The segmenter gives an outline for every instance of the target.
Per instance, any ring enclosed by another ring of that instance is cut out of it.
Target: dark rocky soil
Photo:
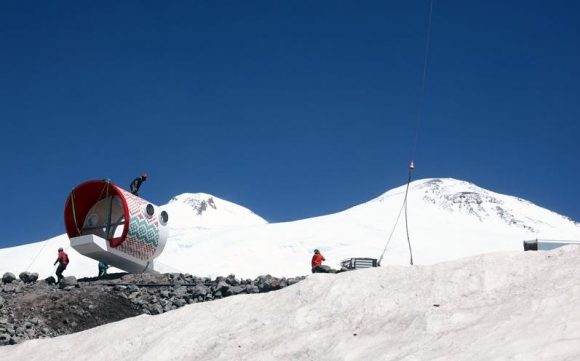
[[[77,280],[73,277],[68,277],[59,285],[51,285],[44,280],[29,282],[17,279],[7,283],[0,282],[0,346],[19,343],[26,340],[58,336],[81,331],[112,322],[143,314],[157,315],[191,304],[210,301],[240,294],[267,292],[283,288],[303,280],[305,276],[293,278],[278,278],[268,275],[259,277],[254,280],[248,279],[244,280],[236,279],[234,275],[213,279],[196,277],[186,274],[132,274],[120,273],[108,275],[102,278],[89,278]]]

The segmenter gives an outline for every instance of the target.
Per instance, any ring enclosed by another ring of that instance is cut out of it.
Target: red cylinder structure
[[[80,253],[86,256],[130,272],[154,272],[153,261],[163,250],[167,241],[169,230],[167,225],[168,219],[168,214],[149,202],[121,188],[108,180],[92,180],[81,184],[73,189],[66,202],[64,212],[64,221],[67,234],[71,242],[71,246]]]

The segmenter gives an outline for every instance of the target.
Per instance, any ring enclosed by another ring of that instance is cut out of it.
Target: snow
[[[365,203],[335,214],[291,222],[270,224],[246,208],[204,193],[179,195],[166,205],[159,206],[169,213],[170,236],[164,251],[155,262],[155,268],[161,272],[181,272],[199,276],[234,275],[245,278],[254,278],[263,274],[291,277],[310,273],[310,258],[314,249],[319,248],[327,260],[325,264],[338,269],[341,260],[353,257],[380,258],[392,232],[382,265],[409,266],[410,258],[404,216],[396,223],[404,198],[405,186],[401,186]],[[410,184],[408,196],[408,225],[414,265],[429,265],[490,252],[511,251],[523,251],[523,240],[537,239],[580,240],[580,225],[560,215],[521,199],[492,192],[463,181],[447,178],[418,180]],[[97,262],[79,254],[71,248],[66,234],[41,242],[0,250],[0,273],[11,272],[17,274],[26,270],[39,273],[41,279],[54,273],[58,246],[65,248],[72,261],[64,274],[80,277],[97,275]],[[211,203],[200,213],[202,201]]]
[[[28,341],[18,345],[0,347],[0,360],[68,360],[72,357],[88,360],[121,359],[145,360],[487,360],[574,360],[580,355],[580,311],[575,302],[580,296],[580,279],[578,273],[579,246],[567,246],[548,252],[497,252],[432,265],[411,267],[390,266],[336,274],[316,274],[297,284],[282,290],[265,294],[241,295],[211,302],[191,305],[157,316],[144,315],[62,337]]]
[[[580,357],[580,311],[576,305],[580,292],[580,279],[578,275],[579,246],[568,246],[545,252],[523,252],[523,240],[541,238],[580,241],[580,226],[566,218],[521,199],[488,191],[469,183],[453,179],[426,179],[411,183],[408,198],[408,222],[415,266],[409,266],[409,251],[403,215],[396,224],[403,202],[405,186],[394,189],[373,200],[339,213],[287,223],[269,224],[248,209],[206,194],[182,194],[163,207],[169,212],[171,231],[166,249],[156,262],[156,268],[163,272],[184,272],[199,276],[235,275],[239,278],[254,278],[261,274],[291,277],[310,273],[310,259],[314,248],[320,249],[330,266],[336,267],[341,260],[353,257],[379,258],[391,233],[391,238],[381,267],[337,274],[315,274],[288,288],[266,294],[244,295],[189,306],[158,316],[141,316],[62,337],[28,341],[18,345],[0,347],[0,360],[65,360],[75,357],[85,360],[122,359],[151,360],[499,360],[571,360]],[[42,279],[52,273],[58,247],[67,248],[72,260],[64,275],[96,276],[97,262],[84,257],[70,248],[66,234],[42,242],[0,250],[0,272],[37,271]],[[201,203],[211,198],[213,204],[199,212]]]
[[[162,207],[172,216],[171,221],[173,227],[216,226],[228,226],[262,224],[267,224],[265,220],[246,208],[233,203],[205,193],[184,193],[173,198],[168,204]]]

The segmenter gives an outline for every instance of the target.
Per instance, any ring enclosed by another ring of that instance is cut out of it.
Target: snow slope
[[[568,246],[548,252],[508,252],[489,254],[428,266],[407,267],[391,266],[336,274],[316,274],[297,284],[282,290],[265,294],[241,295],[211,302],[191,305],[157,316],[144,315],[70,335],[49,339],[40,339],[0,348],[0,360],[69,360],[72,355],[83,360],[302,360],[467,360],[471,361],[506,360],[577,360],[580,355],[580,311],[576,302],[580,297],[580,279],[578,275],[579,246]]]
[[[155,267],[162,272],[182,272],[200,276],[212,276],[233,274],[245,278],[254,278],[261,274],[291,277],[310,273],[310,260],[313,249],[319,248],[327,260],[326,264],[336,268],[341,260],[352,257],[380,257],[388,242],[382,265],[410,265],[410,255],[404,217],[401,213],[406,186],[401,186],[365,203],[338,213],[293,222],[269,224],[261,218],[245,208],[206,194],[182,194],[163,207],[169,212],[170,236],[163,254],[157,259]],[[523,251],[523,239],[549,239],[580,240],[580,225],[562,216],[521,199],[492,192],[463,181],[446,178],[418,180],[410,184],[407,203],[408,225],[414,265],[427,265],[485,253],[503,251]],[[10,271],[17,274],[26,270],[39,272],[42,279],[54,271],[53,264],[58,246],[68,247],[69,240],[63,235],[44,242],[0,250],[0,273]],[[64,275],[93,276],[97,273],[97,262],[80,255],[70,247],[71,263]]]

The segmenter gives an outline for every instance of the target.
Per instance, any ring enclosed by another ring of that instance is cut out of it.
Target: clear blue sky
[[[204,192],[243,205],[271,222],[288,221],[337,212],[369,200],[406,182],[408,162],[412,156],[423,69],[430,0],[366,1],[267,1],[4,1],[0,3],[0,148],[2,196],[0,248],[39,241],[64,233],[63,208],[71,188],[87,180],[108,178],[126,188],[134,177],[146,171],[150,179],[141,188],[141,197],[159,205],[184,192]],[[579,167],[580,93],[580,1],[435,1],[423,109],[416,146],[414,178],[451,177],[469,181],[492,191],[514,195],[580,221]]]

